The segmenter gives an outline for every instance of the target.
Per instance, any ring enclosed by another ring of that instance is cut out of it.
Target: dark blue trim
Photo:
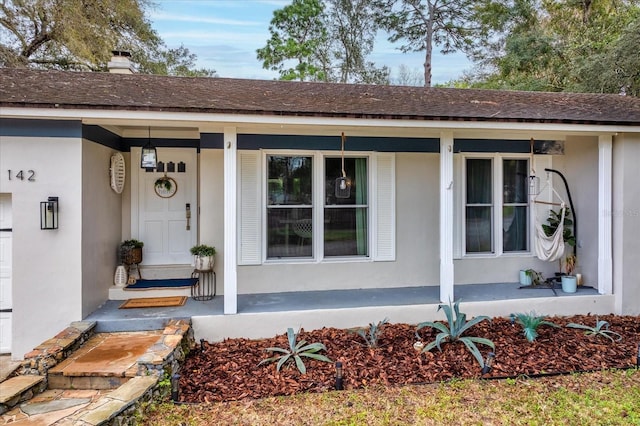
[[[200,149],[224,149],[224,135],[221,133],[201,133],[200,138]]]
[[[314,150],[341,150],[341,136],[280,135],[243,134],[238,134],[238,149],[254,150],[259,149],[283,149]],[[390,152],[439,152],[439,139],[433,138],[374,137],[364,137],[355,136],[346,138],[345,151],[367,151]]]
[[[489,139],[454,139],[454,152],[470,152],[493,153],[531,153],[530,140],[511,140]],[[554,153],[557,148],[558,142],[545,140],[534,140],[534,154],[541,154]]]
[[[0,118],[0,136],[7,136],[32,137],[82,137],[82,125],[81,121],[75,120],[23,119],[9,118]]]
[[[129,151],[128,147],[123,147],[122,138],[118,135],[98,125],[83,125],[82,130],[83,138],[110,148],[121,151]]]
[[[156,147],[163,147],[186,148],[198,148],[200,143],[199,139],[166,138],[165,138],[151,138],[151,144]],[[146,145],[149,140],[148,138],[123,138],[123,145],[127,147],[140,147]]]

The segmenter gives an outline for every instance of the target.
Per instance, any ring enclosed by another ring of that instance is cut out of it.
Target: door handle
[[[187,231],[190,230],[190,226],[191,210],[190,203],[186,203],[186,229]]]

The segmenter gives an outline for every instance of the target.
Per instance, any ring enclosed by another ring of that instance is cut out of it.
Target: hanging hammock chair
[[[545,186],[550,186],[552,193],[560,199],[561,203],[550,202],[546,201],[540,201],[534,198],[534,203],[539,204],[553,205],[560,206],[560,217],[558,225],[553,234],[548,237],[538,217],[536,208],[532,208],[536,236],[534,245],[537,258],[542,260],[551,262],[562,258],[565,250],[564,233],[564,224],[566,213],[566,206],[564,201],[553,187],[549,185],[549,178],[547,175],[547,182]],[[543,193],[541,190],[538,194]]]
[[[551,262],[562,258],[565,250],[565,245],[563,236],[564,230],[564,222],[566,210],[564,203],[562,203],[559,223],[555,231],[552,235],[548,236],[547,235],[537,217],[536,208],[533,209],[536,235],[535,242],[535,251],[538,258],[542,260]]]

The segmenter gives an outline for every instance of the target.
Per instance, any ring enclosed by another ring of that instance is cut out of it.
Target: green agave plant
[[[610,324],[606,321],[600,320],[596,316],[596,326],[592,327],[580,324],[572,323],[567,324],[567,327],[572,328],[581,329],[585,330],[585,335],[590,335],[601,336],[611,340],[613,342],[622,340],[622,336],[620,334],[610,330],[609,328]],[[616,336],[615,340],[613,336]]]
[[[418,324],[416,330],[416,335],[419,339],[418,331],[425,327],[430,327],[440,331],[437,335],[435,340],[423,347],[422,352],[429,351],[436,347],[441,351],[441,344],[447,342],[462,342],[473,355],[482,368],[486,365],[476,344],[482,344],[495,349],[494,343],[490,340],[485,338],[470,336],[463,336],[463,334],[472,327],[484,320],[492,320],[487,316],[478,316],[469,321],[466,320],[466,314],[459,312],[459,300],[452,305],[450,301],[448,305],[439,305],[438,310],[442,309],[446,315],[448,324],[428,321]]]
[[[377,323],[370,323],[368,327],[362,327],[349,330],[359,335],[363,339],[364,339],[368,347],[373,348],[378,348],[378,341],[382,333],[383,327],[384,325],[388,324],[388,318],[385,318]]]
[[[540,326],[544,325],[559,328],[559,326],[549,321],[545,320],[546,316],[542,315],[537,315],[533,311],[529,313],[520,313],[512,314],[516,319],[516,320],[523,328],[523,332],[525,337],[529,342],[533,342],[538,336],[537,329]]]
[[[289,348],[285,349],[277,347],[270,347],[265,349],[265,352],[275,352],[280,354],[261,361],[258,365],[269,363],[277,361],[276,369],[279,372],[283,365],[292,360],[295,360],[295,365],[301,374],[306,374],[306,367],[301,357],[310,358],[326,362],[333,362],[327,357],[317,352],[322,351],[326,351],[325,345],[321,343],[315,343],[307,344],[305,340],[296,343],[297,339],[298,333],[294,332],[293,328],[287,328],[287,335]]]

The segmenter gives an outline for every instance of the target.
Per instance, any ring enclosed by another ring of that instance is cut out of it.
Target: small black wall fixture
[[[155,169],[157,165],[157,151],[155,147],[151,145],[150,128],[149,126],[148,133],[148,140],[146,145],[142,147],[141,156],[141,160],[140,167],[144,169]]]
[[[40,202],[40,224],[42,230],[49,230],[58,229],[58,214],[59,210],[58,205],[58,197],[48,197],[48,200]]]

